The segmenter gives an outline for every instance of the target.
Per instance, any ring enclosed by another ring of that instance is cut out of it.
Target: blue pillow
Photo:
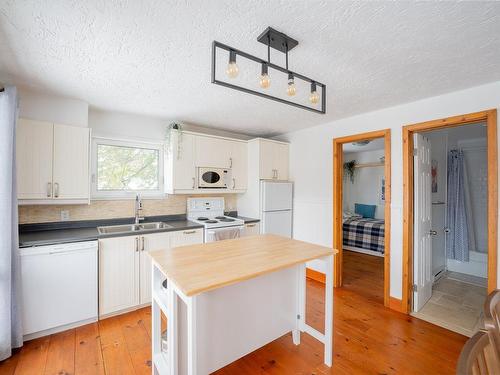
[[[373,220],[375,213],[376,205],[370,205],[355,203],[355,213],[363,216],[363,218],[372,218]]]

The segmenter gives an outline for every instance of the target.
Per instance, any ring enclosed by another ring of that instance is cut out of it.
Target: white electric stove
[[[196,223],[203,225],[205,229],[204,232],[205,242],[212,242],[216,240],[215,232],[230,227],[235,227],[241,231],[244,227],[244,220],[224,215],[224,198],[220,197],[215,198],[187,198],[187,219]]]

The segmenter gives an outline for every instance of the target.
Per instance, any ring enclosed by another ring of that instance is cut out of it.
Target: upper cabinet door
[[[89,129],[87,128],[54,124],[54,155],[53,186],[55,199],[87,199],[89,196]]]
[[[230,168],[231,164],[231,151],[232,141],[213,137],[198,135],[200,136],[196,136],[196,167]]]
[[[274,154],[273,161],[274,169],[276,170],[275,174],[275,178],[279,180],[288,180],[289,176],[289,145],[281,143],[274,143]]]
[[[260,179],[276,179],[275,166],[275,160],[274,162],[275,154],[275,147],[276,143],[271,141],[261,140],[259,145],[260,149]]]
[[[172,149],[170,150],[170,154],[173,159],[170,164],[166,163],[166,165],[170,165],[173,169],[170,175],[172,176],[172,181],[166,182],[166,186],[172,186],[174,190],[190,190],[195,188],[196,179],[195,156],[195,135],[183,133],[179,136],[176,132],[172,138]],[[167,176],[170,174],[166,173],[164,174]]]
[[[232,181],[230,181],[229,188],[236,190],[245,190],[247,187],[248,163],[247,158],[247,142],[229,141],[231,145],[231,161]]]
[[[53,124],[45,122],[35,121],[24,119],[19,119],[17,127],[16,153],[17,163],[17,185],[19,199],[49,199],[53,197],[52,176],[53,136]]]

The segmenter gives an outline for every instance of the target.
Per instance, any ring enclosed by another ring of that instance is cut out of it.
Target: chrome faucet
[[[144,220],[144,217],[140,215],[142,212],[143,208],[141,196],[138,194],[136,194],[135,203],[135,224],[140,224],[138,223],[142,220]]]

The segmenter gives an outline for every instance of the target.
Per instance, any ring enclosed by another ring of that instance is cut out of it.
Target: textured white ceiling
[[[299,1],[206,1],[157,1],[0,0],[0,80],[84,100],[97,108],[145,114],[248,133],[267,135],[287,132],[368,111],[445,93],[493,81],[500,80],[500,2],[359,2]],[[266,47],[255,40],[269,24],[297,39],[301,44],[290,53],[290,68],[327,84],[327,115],[320,115],[211,84],[210,79],[211,43],[214,39],[256,55],[266,57]]]

